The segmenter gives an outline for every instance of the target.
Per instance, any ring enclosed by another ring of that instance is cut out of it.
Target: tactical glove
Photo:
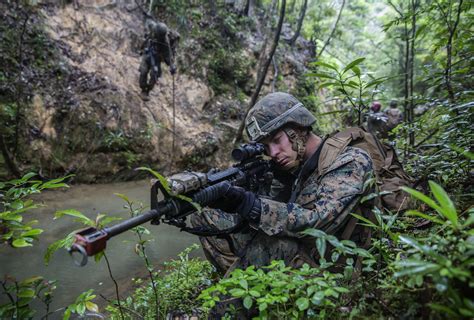
[[[170,66],[170,72],[172,75],[176,74],[177,70],[176,66],[174,64]]]
[[[213,202],[208,205],[209,207],[222,210],[231,213],[237,213],[245,219],[254,222],[260,221],[261,205],[260,199],[253,193],[246,190],[242,188],[233,186],[229,183],[225,181],[227,189],[221,197],[221,198]]]

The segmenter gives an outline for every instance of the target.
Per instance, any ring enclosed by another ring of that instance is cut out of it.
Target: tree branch
[[[336,30],[342,14],[345,4],[345,0],[343,0],[342,4],[339,11],[336,21],[330,34],[328,38],[321,49],[318,55],[317,56],[317,60],[321,56],[325,49],[329,44]]]
[[[258,98],[259,94],[264,82],[268,69],[278,45],[282,27],[285,15],[286,0],[282,0],[280,12],[280,16],[274,38],[273,44],[268,58],[263,68],[261,73],[258,78],[256,88],[247,107],[247,109],[241,123],[235,138],[233,142],[241,141],[245,124],[245,120],[250,110],[253,106]]]

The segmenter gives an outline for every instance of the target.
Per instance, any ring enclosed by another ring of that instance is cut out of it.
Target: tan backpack
[[[394,128],[400,123],[402,122],[402,114],[400,110],[395,108],[391,108],[386,111],[387,119],[387,124],[386,124],[389,130],[390,130]]]
[[[392,192],[381,197],[383,207],[393,212],[408,209],[408,204],[409,196],[399,188],[412,185],[411,179],[406,173],[397,158],[395,150],[391,146],[384,144],[372,134],[360,128],[354,127],[335,134],[326,139],[326,141],[322,148],[319,158],[318,169],[319,175],[323,175],[330,167],[334,162],[338,155],[348,146],[356,147],[365,150],[370,156],[373,161],[374,171],[379,192],[384,191]]]

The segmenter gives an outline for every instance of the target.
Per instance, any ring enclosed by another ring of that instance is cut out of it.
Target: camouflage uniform
[[[176,49],[180,36],[177,32],[168,28],[164,23],[158,22],[148,19],[145,26],[146,31],[145,38],[145,48],[139,68],[139,84],[142,92],[148,94],[153,88],[156,82],[162,73],[161,66],[161,62],[165,62],[170,68],[172,75],[176,70],[174,59],[176,53]]]
[[[320,177],[317,167],[304,178],[297,177],[293,185],[293,201],[287,201],[291,197],[286,189],[286,196],[280,194],[279,199],[260,196],[261,215],[258,223],[248,223],[237,233],[228,235],[226,239],[214,237],[200,237],[207,258],[221,271],[227,272],[237,268],[244,268],[250,265],[259,266],[269,265],[272,260],[284,260],[288,266],[298,267],[305,263],[315,266],[319,258],[315,246],[315,239],[311,237],[303,237],[300,232],[309,228],[316,228],[330,234],[340,235],[350,217],[349,213],[354,212],[362,194],[365,181],[370,177],[373,171],[371,158],[363,149],[347,147]],[[241,216],[217,210],[211,210],[193,216],[191,222],[193,226],[209,226],[221,230],[232,227],[241,222]],[[307,126],[314,123],[314,117],[306,115],[306,108],[296,108],[292,115],[297,118],[304,118],[303,124]],[[350,239],[363,244],[363,234],[357,227]],[[253,138],[251,120],[247,117],[247,129]],[[257,132],[263,132],[266,126],[257,127]],[[289,109],[297,106],[296,105],[283,107]],[[312,157],[320,156],[317,152]]]

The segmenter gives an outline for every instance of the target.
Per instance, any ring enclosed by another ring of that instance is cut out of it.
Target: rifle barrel
[[[146,222],[152,220],[161,216],[165,214],[173,208],[170,204],[167,204],[161,208],[149,210],[142,214],[131,218],[124,221],[113,226],[104,228],[103,231],[107,232],[108,238],[115,236],[133,228]]]

